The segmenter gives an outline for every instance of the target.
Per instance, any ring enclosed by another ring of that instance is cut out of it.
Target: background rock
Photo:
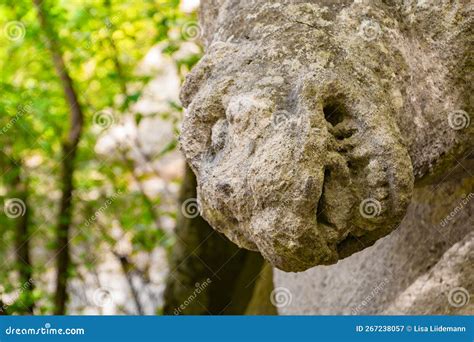
[[[473,188],[474,178],[465,170],[466,178],[454,178],[449,182],[425,187],[416,191],[407,215],[398,229],[369,248],[331,266],[319,266],[302,273],[287,273],[275,270],[275,287],[286,287],[293,295],[292,304],[279,309],[280,314],[449,314],[472,314],[472,299],[460,308],[451,307],[448,301],[449,290],[455,287],[463,287],[472,297],[474,284],[472,276],[472,243],[474,200]]]

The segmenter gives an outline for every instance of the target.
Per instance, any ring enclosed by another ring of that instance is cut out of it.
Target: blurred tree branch
[[[144,315],[144,313],[140,300],[138,292],[133,283],[133,279],[131,273],[135,267],[129,260],[129,259],[126,255],[120,254],[114,251],[113,253],[120,263],[123,272],[125,276],[134,300],[137,311],[139,315]]]
[[[62,83],[64,94],[70,110],[70,125],[67,137],[63,140],[62,147],[63,158],[62,161],[62,175],[61,179],[62,193],[60,204],[60,210],[58,216],[57,239],[57,271],[54,314],[61,315],[65,314],[68,295],[67,291],[68,269],[70,264],[69,243],[70,228],[72,219],[72,196],[74,188],[73,179],[75,158],[83,127],[84,117],[77,95],[74,89],[73,82],[68,72],[62,57],[60,46],[58,40],[45,12],[42,0],[33,0],[37,13],[40,24],[46,38],[48,47],[52,55],[55,70]]]
[[[106,227],[102,223],[98,221],[98,226],[100,231],[111,251],[111,252],[120,264],[123,272],[128,284],[131,293],[138,313],[140,315],[144,315],[144,311],[140,301],[139,295],[137,290],[133,282],[132,273],[136,267],[130,260],[129,256],[122,253],[117,252],[114,245],[109,241],[114,240],[108,233]]]

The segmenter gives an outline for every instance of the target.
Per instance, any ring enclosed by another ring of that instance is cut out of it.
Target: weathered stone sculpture
[[[186,80],[181,98],[187,110],[181,136],[182,149],[198,180],[198,195],[203,217],[217,230],[223,233],[239,246],[258,251],[275,266],[286,271],[302,271],[316,265],[333,263],[368,246],[397,227],[404,215],[412,194],[414,182],[429,181],[469,148],[472,142],[470,90],[472,67],[469,57],[470,22],[468,1],[288,1],[215,0],[202,3],[207,54]]]

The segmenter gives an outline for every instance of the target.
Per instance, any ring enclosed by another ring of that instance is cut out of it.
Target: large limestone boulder
[[[215,228],[241,247],[258,251],[274,266],[285,271],[303,271],[317,265],[332,264],[369,246],[398,227],[411,200],[414,183],[429,182],[446,172],[472,145],[470,81],[469,43],[472,30],[469,2],[465,1],[297,1],[203,0],[202,14],[206,55],[187,79],[182,91],[182,100],[187,110],[182,129],[181,147],[198,180],[198,196],[203,217]]]

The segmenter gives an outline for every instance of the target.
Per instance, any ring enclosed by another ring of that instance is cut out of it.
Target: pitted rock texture
[[[474,174],[467,161],[474,156],[474,150],[460,159],[460,164],[452,167],[449,171],[449,176],[442,182],[416,188],[406,216],[397,230],[385,237],[378,240],[373,246],[362,251],[333,265],[315,267],[304,272],[294,273],[275,271],[274,288],[286,288],[292,296],[291,303],[278,309],[280,315],[327,315],[428,314],[432,315],[447,314],[474,314],[474,275],[472,271],[474,247],[473,232],[474,224]]]
[[[470,128],[458,130],[451,129],[446,118],[440,118],[446,110],[466,108],[466,87],[444,90],[454,79],[460,84],[459,76],[464,62],[453,65],[448,75],[443,68],[451,67],[452,61],[443,62],[442,52],[413,39],[413,31],[425,29],[416,20],[427,14],[406,1],[404,11],[410,11],[412,23],[405,23],[398,18],[399,5],[378,1],[213,1],[213,20],[207,17],[204,3],[204,16],[207,53],[187,79],[180,96],[187,109],[182,129],[181,147],[198,180],[198,194],[202,215],[211,225],[241,247],[258,251],[275,266],[286,271],[302,271],[316,265],[333,263],[370,245],[396,228],[404,215],[412,194],[415,175],[420,178],[430,173],[442,154],[449,160],[469,136]],[[428,125],[439,130],[435,138],[420,141],[416,131]],[[421,64],[428,54],[439,70],[425,70]],[[457,38],[444,42],[458,52],[464,47]],[[421,119],[417,117],[420,96],[425,96]],[[440,85],[435,99],[429,92]],[[443,107],[436,108],[445,92]],[[430,155],[424,154],[427,146],[431,148]],[[444,11],[437,15],[444,20]]]

